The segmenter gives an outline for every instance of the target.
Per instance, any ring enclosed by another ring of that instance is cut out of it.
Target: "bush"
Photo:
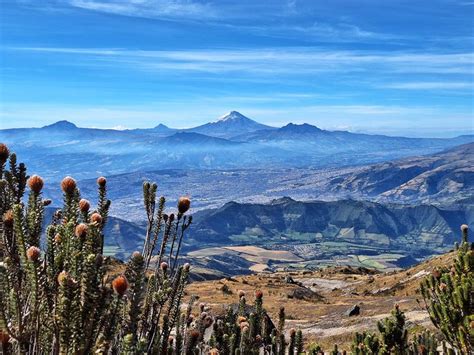
[[[157,185],[147,182],[142,186],[148,225],[143,250],[134,252],[127,263],[125,271],[110,282],[105,275],[104,259],[102,254],[104,241],[103,230],[107,220],[110,202],[107,198],[106,178],[97,179],[98,193],[98,206],[92,210],[89,202],[81,198],[75,180],[69,176],[63,179],[61,185],[64,197],[63,208],[55,213],[51,224],[47,228],[44,252],[40,248],[45,206],[50,202],[42,198],[43,179],[38,176],[27,177],[25,164],[17,164],[15,154],[10,154],[6,146],[0,143],[0,204],[2,219],[0,225],[1,242],[0,287],[0,345],[3,353],[35,354],[39,353],[58,354],[119,353],[135,354],[150,353],[167,353],[170,348],[180,351],[185,339],[169,343],[169,334],[179,326],[180,308],[190,264],[180,266],[177,262],[184,234],[193,219],[185,215],[191,202],[186,197],[178,201],[178,214],[164,214],[165,200],[162,196],[156,204]],[[27,204],[23,203],[27,185],[29,189]]]

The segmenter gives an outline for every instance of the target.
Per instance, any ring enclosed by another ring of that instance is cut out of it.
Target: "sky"
[[[160,123],[179,128],[189,127],[215,120],[227,112],[235,110],[262,123],[279,126],[289,122],[314,124],[321,128],[393,135],[447,137],[474,133],[474,1],[464,0],[241,0],[237,1],[157,0],[18,0],[0,0],[0,128],[43,126],[59,120],[68,120],[84,127],[117,128],[153,127]]]

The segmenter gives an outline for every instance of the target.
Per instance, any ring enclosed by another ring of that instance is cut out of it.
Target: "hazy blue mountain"
[[[246,133],[253,132],[265,129],[270,130],[275,128],[261,124],[247,117],[236,111],[231,111],[231,112],[223,116],[216,121],[212,122],[187,130],[187,131],[194,132],[216,137],[229,138]]]
[[[8,129],[0,131],[0,141],[9,145],[27,164],[31,171],[56,180],[67,174],[80,179],[129,172],[163,169],[251,169],[322,168],[374,163],[409,156],[433,153],[459,144],[473,141],[473,136],[464,136],[453,139],[428,139],[359,134],[340,131],[327,131],[308,124],[298,125],[292,124],[276,129],[254,122],[235,111],[218,121],[188,130],[174,130],[163,125],[148,129],[124,130],[81,128],[69,122],[62,121],[40,128]]]

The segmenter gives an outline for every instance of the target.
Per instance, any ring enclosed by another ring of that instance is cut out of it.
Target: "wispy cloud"
[[[188,0],[114,0],[110,1],[92,0],[70,0],[69,4],[74,7],[90,10],[103,12],[121,15],[148,18],[215,18],[217,14],[214,7],[209,4]]]
[[[114,49],[106,48],[67,48],[45,47],[16,47],[9,50],[78,55],[100,58],[107,64],[114,63],[125,66],[151,71],[188,71],[217,73],[234,72],[270,74],[281,73],[289,73],[298,74],[334,72],[365,72],[430,73],[440,74],[445,73],[463,73],[472,76],[474,67],[474,52],[445,54],[435,53],[418,54],[397,52],[326,51],[310,48],[271,48],[254,50],[244,49],[233,49],[166,51]]]
[[[474,82],[445,82],[442,81],[438,82],[412,82],[398,83],[388,84],[381,87],[387,88],[407,90],[447,90],[470,89],[474,89]]]

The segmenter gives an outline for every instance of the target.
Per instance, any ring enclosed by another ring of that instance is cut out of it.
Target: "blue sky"
[[[173,127],[187,127],[214,120],[228,111],[237,110],[260,122],[273,125],[308,122],[323,128],[412,136],[452,136],[473,132],[474,52],[474,1],[462,0],[357,0],[306,1],[292,0],[256,1],[130,0],[8,1],[0,0],[1,128],[40,126],[62,119],[70,120],[81,126],[116,128],[152,127],[161,122]]]

